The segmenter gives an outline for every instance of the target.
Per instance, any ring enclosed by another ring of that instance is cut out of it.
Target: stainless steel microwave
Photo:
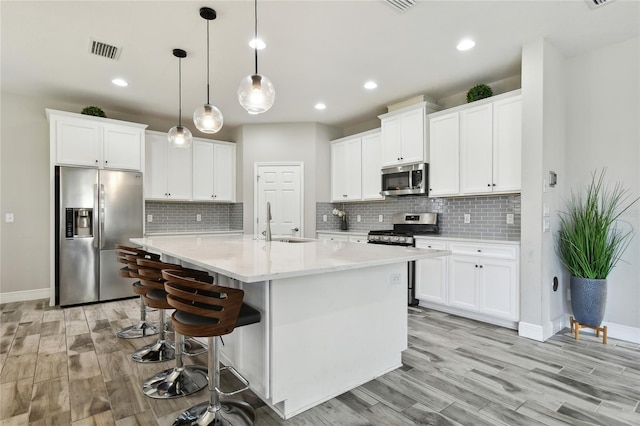
[[[382,180],[382,189],[381,194],[387,196],[418,195],[428,195],[428,163],[415,164],[403,166],[383,168],[381,172]]]

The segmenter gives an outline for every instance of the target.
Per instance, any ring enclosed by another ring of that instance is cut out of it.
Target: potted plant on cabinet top
[[[571,304],[575,321],[585,326],[599,327],[604,317],[607,291],[607,277],[620,259],[630,242],[633,230],[622,231],[616,223],[620,216],[636,203],[640,198],[631,199],[628,191],[618,182],[611,189],[604,183],[605,169],[597,176],[593,171],[591,181],[584,194],[572,194],[566,205],[567,211],[560,213],[560,225],[557,248],[560,258],[571,274],[570,283]]]

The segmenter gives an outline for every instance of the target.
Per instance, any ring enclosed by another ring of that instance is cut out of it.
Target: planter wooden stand
[[[571,316],[570,321],[571,333],[574,334],[576,340],[579,340],[579,332],[581,328],[590,328],[596,330],[596,337],[600,337],[600,332],[604,333],[603,334],[603,344],[607,344],[607,326],[593,326],[583,325],[579,323]]]

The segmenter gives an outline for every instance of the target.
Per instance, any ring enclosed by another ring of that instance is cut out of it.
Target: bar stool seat
[[[255,418],[255,410],[247,403],[241,400],[220,399],[220,395],[227,396],[234,395],[249,388],[249,383],[231,366],[220,367],[218,337],[230,333],[237,327],[253,324],[261,321],[261,312],[242,302],[245,293],[240,289],[228,288],[202,282],[196,277],[192,277],[185,271],[163,270],[168,302],[176,309],[172,315],[172,320],[176,333],[208,338],[208,379],[209,401],[193,406],[178,416],[174,422],[173,426],[236,425],[253,425]],[[228,370],[244,384],[243,388],[228,392],[220,390],[220,373],[223,369]]]

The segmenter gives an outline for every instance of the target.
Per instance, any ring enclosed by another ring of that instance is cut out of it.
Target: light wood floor
[[[285,422],[248,392],[243,396],[257,408],[257,425],[554,425],[640,425],[640,346],[611,339],[606,346],[586,333],[578,342],[565,330],[544,343],[519,338],[514,331],[422,308],[409,308],[409,349],[403,355],[405,366],[303,413]],[[165,401],[151,400],[139,391],[140,382],[157,371],[172,366],[172,362],[145,365],[132,362],[129,353],[146,343],[139,340],[122,340],[115,337],[115,331],[137,321],[138,301],[128,300],[65,309],[49,308],[46,300],[1,304],[0,377],[0,421],[1,425],[170,425],[178,412],[207,398],[205,390],[190,397]],[[155,338],[144,339],[150,344]]]

